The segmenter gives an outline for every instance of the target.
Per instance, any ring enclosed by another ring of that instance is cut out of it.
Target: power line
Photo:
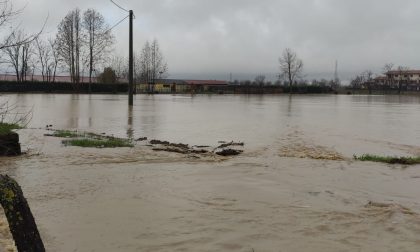
[[[128,14],[127,16],[123,18],[123,19],[118,22],[113,26],[109,29],[104,32],[105,33],[106,33],[110,31],[120,24],[130,16]]]
[[[110,0],[111,2],[119,8],[124,11],[129,12],[128,10],[122,7],[118,4],[116,3],[112,0]]]

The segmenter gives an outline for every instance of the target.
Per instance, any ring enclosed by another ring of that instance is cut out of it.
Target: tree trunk
[[[13,179],[6,175],[0,175],[0,202],[4,209],[4,211],[8,221],[10,230],[14,239],[18,252],[46,252],[35,222],[35,221],[28,204],[18,183]]]

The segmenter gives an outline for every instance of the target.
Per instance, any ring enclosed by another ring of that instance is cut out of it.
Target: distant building
[[[150,93],[148,92],[156,93],[204,93],[208,91],[213,87],[227,86],[229,84],[225,81],[211,80],[191,80],[169,79],[159,79],[153,84],[142,83],[136,84],[136,93]]]
[[[407,70],[401,71],[397,70],[393,70],[386,73],[387,78],[392,80],[395,81],[403,81],[406,83],[415,83],[420,84],[420,70]]]
[[[403,89],[409,91],[420,91],[420,70],[392,70],[394,71],[389,71],[383,76],[379,76],[374,79],[373,82],[378,87],[382,86],[382,87],[386,86],[390,88],[398,88],[402,84]]]

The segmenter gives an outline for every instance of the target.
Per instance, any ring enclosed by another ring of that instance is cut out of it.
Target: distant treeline
[[[290,86],[282,85],[259,85],[261,86],[255,85],[226,85],[228,86],[209,87],[209,91],[212,93],[235,94],[273,94],[290,93]],[[311,85],[300,85],[292,87],[292,92],[296,94],[313,94],[328,93],[332,93],[335,91],[331,87]]]
[[[34,81],[36,82],[28,81],[21,82],[11,81],[0,81],[0,92],[25,93],[25,92],[32,93],[89,93],[89,83],[81,83],[77,84],[73,83],[60,83],[44,82]],[[92,93],[128,93],[128,84],[111,84],[91,83],[91,89]]]
[[[55,83],[36,81],[26,81],[22,82],[10,81],[0,81],[0,92],[23,93],[89,93],[89,83],[78,83],[80,84],[59,82]],[[225,86],[209,86],[207,90],[202,93],[227,94],[273,94],[290,93],[290,86],[274,85],[269,86],[267,85],[236,85],[230,84]],[[128,93],[128,83],[111,84],[91,83],[91,93]],[[331,87],[312,85],[300,85],[296,86],[293,86],[293,93],[302,94],[334,93],[334,91]],[[194,90],[194,94],[201,93],[200,91]]]

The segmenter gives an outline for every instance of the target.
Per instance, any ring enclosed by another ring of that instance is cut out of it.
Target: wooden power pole
[[[129,12],[129,88],[128,86],[129,92],[129,106],[133,106],[133,92],[134,88],[133,79],[133,12],[131,9]]]

